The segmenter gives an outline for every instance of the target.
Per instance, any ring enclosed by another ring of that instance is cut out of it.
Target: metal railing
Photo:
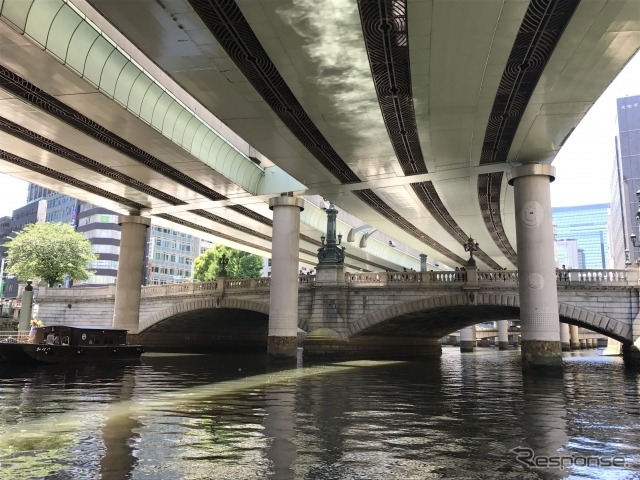
[[[24,331],[0,331],[0,343],[28,343],[29,332],[28,330]]]

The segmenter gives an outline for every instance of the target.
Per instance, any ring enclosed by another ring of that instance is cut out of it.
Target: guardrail
[[[25,331],[0,331],[0,343],[24,343],[28,342],[29,330]]]

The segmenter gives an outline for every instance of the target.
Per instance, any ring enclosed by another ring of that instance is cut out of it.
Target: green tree
[[[227,278],[233,279],[246,278],[254,276],[260,276],[264,259],[260,256],[223,246],[218,244],[211,249],[198,256],[194,261],[194,281],[209,281],[218,278],[220,271],[219,259],[225,254],[229,262],[226,266]]]
[[[64,282],[65,276],[75,279],[82,280],[87,279],[93,272],[88,270],[88,263],[98,259],[92,248],[89,240],[75,230],[71,225],[64,223],[37,223],[27,225],[15,237],[6,243],[9,265],[6,272],[16,275],[22,281],[37,278],[43,279],[50,286]]]

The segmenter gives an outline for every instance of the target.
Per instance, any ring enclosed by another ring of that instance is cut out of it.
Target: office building
[[[609,258],[608,222],[609,212],[609,204],[596,204],[592,205],[552,208],[553,221],[556,228],[556,238],[558,242],[569,240],[575,240],[578,254],[578,265],[572,268],[604,269],[609,267]]]
[[[638,195],[640,188],[640,95],[617,98],[617,115],[618,133],[615,144],[615,161],[612,179],[611,212],[609,228],[612,243],[611,252],[614,268],[623,268],[629,264],[636,263],[640,258],[640,246],[638,224],[640,205]],[[634,246],[634,238],[639,247]]]
[[[33,183],[28,184],[28,189],[26,203],[30,203],[35,201],[44,199],[51,194],[57,193],[52,190],[46,188]]]
[[[578,241],[574,239],[555,240],[556,262],[556,266],[559,268],[575,269],[583,267],[580,266],[585,264],[584,250],[578,248]]]
[[[117,274],[120,243],[120,227],[117,222],[119,214],[101,207],[84,202],[79,202],[77,220],[77,231],[83,234],[90,241],[93,251],[100,257],[89,265],[89,269],[95,272],[86,280],[80,281],[75,284],[94,285],[111,284],[116,282]],[[142,283],[142,264],[140,267]]]
[[[65,195],[53,192],[51,193],[45,198],[47,202],[46,215],[46,222],[51,223],[58,223],[56,222],[68,223],[75,228],[77,225],[77,216],[79,201],[75,198]]]
[[[170,283],[183,283],[191,280],[193,273],[193,262],[200,253],[200,239],[185,232],[158,225],[153,223],[148,231],[148,246],[145,285],[162,285]]]

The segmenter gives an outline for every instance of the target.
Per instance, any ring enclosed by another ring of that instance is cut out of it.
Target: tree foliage
[[[228,262],[226,266],[227,278],[232,279],[255,277],[260,276],[263,264],[263,258],[257,255],[252,254],[220,245],[216,245],[211,249],[198,256],[194,261],[194,281],[209,281],[218,278],[220,271],[219,261],[223,254],[227,256]]]
[[[15,275],[23,281],[39,278],[43,279],[50,286],[64,282],[65,276],[75,279],[82,280],[87,279],[93,272],[88,270],[89,263],[98,259],[91,246],[89,240],[75,230],[71,225],[64,223],[36,223],[27,225],[15,237],[5,244],[8,255],[8,264],[7,272]]]

